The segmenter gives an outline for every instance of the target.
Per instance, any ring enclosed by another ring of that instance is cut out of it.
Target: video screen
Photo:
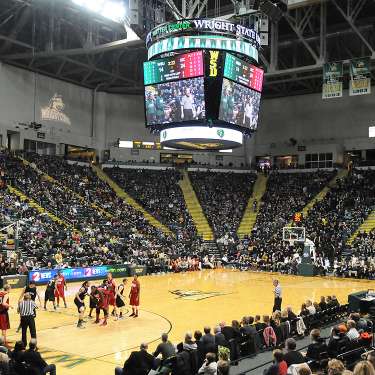
[[[219,113],[219,120],[220,120],[246,128],[252,131],[256,130],[257,126],[261,95],[260,93],[224,78],[223,80],[220,104]]]
[[[205,109],[204,80],[202,76],[198,78],[188,79],[179,81],[163,83],[155,85],[150,85],[145,87],[146,126],[166,124],[178,122],[199,120],[205,118]]]

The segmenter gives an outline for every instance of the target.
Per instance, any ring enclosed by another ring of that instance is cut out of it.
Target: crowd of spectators
[[[224,237],[233,239],[237,237],[236,233],[249,199],[252,194],[254,182],[257,176],[253,173],[212,172],[208,171],[206,172],[189,172],[189,176],[193,187],[197,195],[198,199],[215,235],[216,239],[221,239]]]
[[[172,169],[160,170],[138,169],[114,168],[106,168],[105,172],[127,192],[131,196],[137,201],[151,214],[177,234],[178,238],[185,240],[192,240],[198,236],[190,214],[187,209],[182,191],[178,183],[182,177],[179,171]]]
[[[152,369],[158,374],[186,375],[205,374],[220,375],[229,374],[230,367],[237,364],[239,359],[245,356],[255,356],[261,352],[273,350],[273,363],[263,371],[263,375],[305,375],[327,373],[337,375],[349,374],[364,375],[374,375],[375,353],[371,347],[372,339],[372,316],[355,313],[347,314],[346,306],[341,306],[335,296],[322,297],[319,302],[306,301],[298,312],[289,307],[281,311],[276,311],[270,315],[245,316],[240,320],[234,320],[229,324],[220,321],[213,329],[206,325],[202,331],[187,332],[181,343],[172,343],[166,333],[162,334],[160,342],[153,353],[148,353],[148,344],[142,343],[139,351],[133,351],[122,367],[116,367],[115,375],[135,374],[146,375]],[[311,342],[301,350],[297,350],[297,341],[309,336]],[[322,336],[321,328],[329,324],[331,332],[328,337]],[[372,372],[359,372],[363,366],[367,366]],[[364,363],[362,359],[369,361]]]

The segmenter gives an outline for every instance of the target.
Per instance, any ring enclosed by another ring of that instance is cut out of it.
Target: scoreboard
[[[196,51],[198,52],[193,52],[157,60],[149,61],[144,63],[144,84],[147,85],[170,81],[203,76],[204,72],[204,66],[203,51]]]
[[[262,90],[264,71],[261,69],[238,58],[232,55],[233,54],[226,53],[224,69],[224,77],[239,83],[257,91],[261,92]]]

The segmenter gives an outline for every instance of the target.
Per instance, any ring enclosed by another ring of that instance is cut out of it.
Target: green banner
[[[370,63],[370,58],[357,58],[359,59],[354,59],[350,61],[350,78],[349,95],[351,96],[371,94],[371,86]]]
[[[328,63],[324,64],[323,69],[323,85],[322,98],[324,99],[337,98],[342,97],[343,93],[343,62],[335,62],[333,63]]]

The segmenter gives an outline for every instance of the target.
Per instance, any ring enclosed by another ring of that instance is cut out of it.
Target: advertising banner
[[[67,281],[79,281],[97,279],[103,279],[107,276],[108,272],[112,272],[114,277],[126,276],[128,272],[127,273],[128,266],[120,265],[115,265],[111,266],[100,266],[94,267],[76,268],[72,268],[60,269],[63,275]],[[37,284],[46,284],[56,275],[59,270],[57,269],[45,269],[43,270],[38,270],[30,271],[28,276],[29,281],[33,281]]]
[[[328,63],[324,64],[323,69],[323,87],[322,98],[324,99],[337,98],[342,97],[343,93],[343,62],[334,62],[332,63]]]
[[[361,58],[355,59],[350,61],[350,78],[349,95],[351,96],[371,94],[371,86],[370,63],[370,58]]]

